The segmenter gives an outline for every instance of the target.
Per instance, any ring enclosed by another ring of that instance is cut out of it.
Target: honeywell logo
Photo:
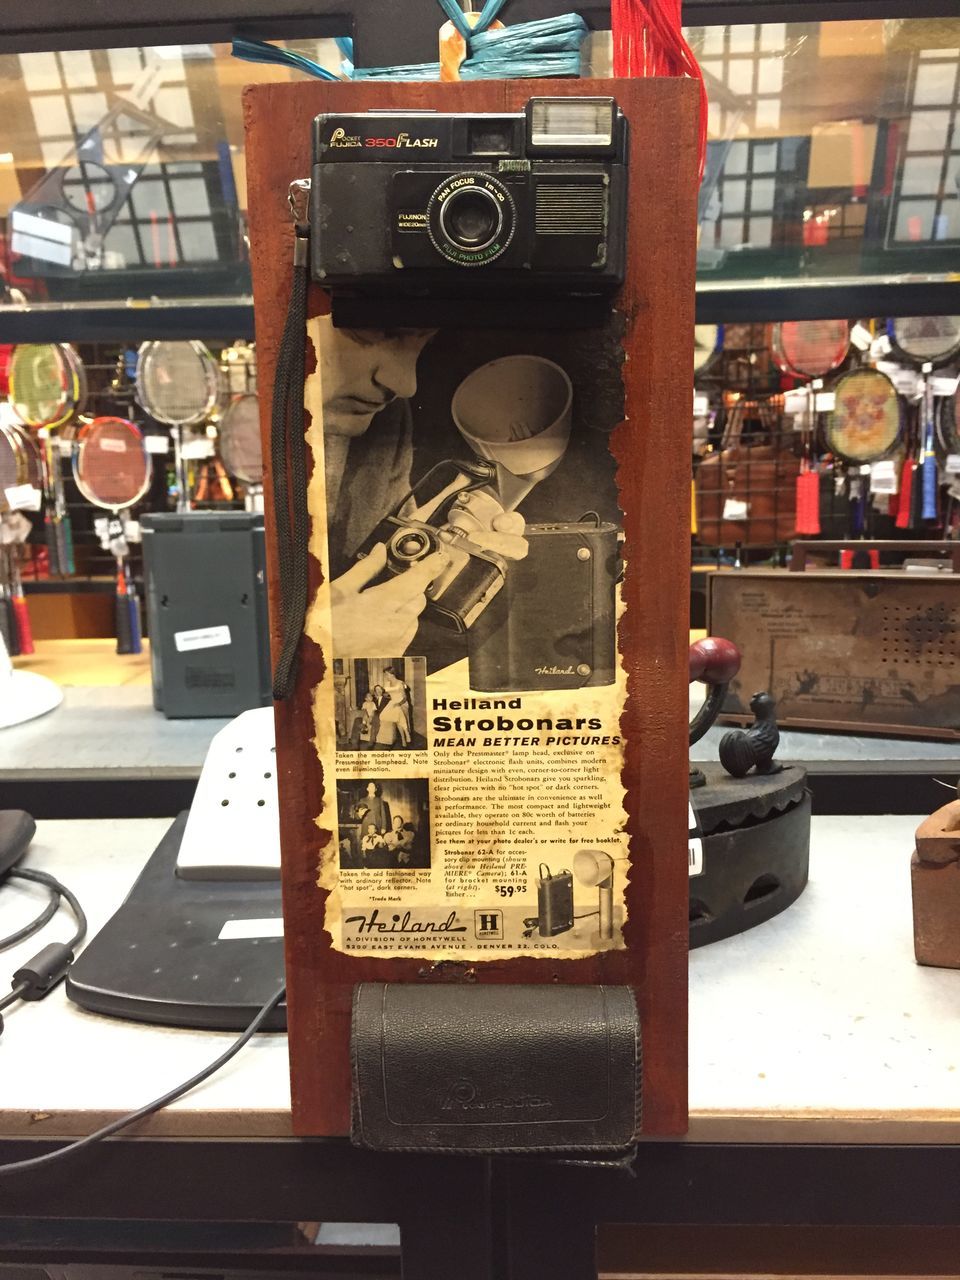
[[[501,1115],[524,1111],[541,1111],[549,1108],[553,1105],[549,1099],[534,1094],[520,1094],[513,1096],[492,1096],[488,1098],[482,1097],[473,1083],[467,1080],[457,1080],[450,1087],[441,1105],[442,1111],[463,1112],[489,1112]]]

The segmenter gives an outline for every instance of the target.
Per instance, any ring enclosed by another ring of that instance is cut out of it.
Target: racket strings
[[[21,456],[10,433],[4,429],[0,433],[0,511],[9,510],[6,497],[6,490],[19,485],[22,481]]]
[[[907,357],[926,362],[944,359],[960,348],[960,317],[952,316],[899,317],[892,322],[892,334],[897,345]]]
[[[900,403],[894,386],[884,374],[875,370],[860,370],[841,379],[835,390],[836,402],[827,424],[827,438],[832,450],[850,461],[867,463],[879,459],[889,453],[898,441],[901,431],[901,416]]]
[[[781,324],[779,339],[781,353],[790,367],[798,373],[811,377],[822,377],[840,365],[847,354],[849,342],[849,329],[846,321],[814,321],[787,321]]]
[[[220,453],[224,466],[229,474],[248,484],[260,484],[263,478],[263,463],[258,398],[254,395],[244,395],[233,402],[224,416],[219,428]]]
[[[63,420],[72,412],[76,398],[75,374],[63,348],[53,344],[26,344],[16,347],[11,358],[9,378],[11,402],[18,417],[24,422],[33,426],[50,425]]]
[[[157,342],[143,353],[138,374],[138,397],[143,408],[154,418],[170,425],[190,425],[209,415],[216,403],[218,388],[218,370],[202,345],[185,342]]]
[[[142,495],[149,481],[149,459],[139,432],[134,425],[118,419],[98,419],[88,425],[80,441],[77,469],[78,484],[89,500],[103,507],[118,509],[132,505]]]

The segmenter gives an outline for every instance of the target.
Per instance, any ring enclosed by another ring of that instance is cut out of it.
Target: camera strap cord
[[[273,676],[273,699],[283,701],[290,695],[295,684],[297,657],[306,615],[308,587],[308,535],[307,470],[304,428],[305,339],[309,256],[309,224],[307,220],[309,181],[303,180],[291,184],[289,202],[295,229],[292,285],[287,316],[277,358],[271,414],[271,465],[279,574],[281,645]]]

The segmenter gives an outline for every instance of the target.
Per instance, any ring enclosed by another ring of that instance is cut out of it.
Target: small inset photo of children
[[[431,866],[428,785],[427,779],[399,780],[398,779],[340,781],[337,785],[339,861],[341,869],[425,869]]]
[[[375,750],[380,751],[426,750],[426,663],[423,657],[400,657],[396,658],[334,658],[334,676],[337,749],[341,751]]]

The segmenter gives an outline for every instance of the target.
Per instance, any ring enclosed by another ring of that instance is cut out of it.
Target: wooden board
[[[310,173],[310,122],[318,112],[393,107],[469,111],[517,110],[536,94],[612,94],[631,123],[628,279],[617,304],[624,317],[626,421],[613,433],[628,561],[619,644],[628,676],[628,703],[620,725],[627,743],[624,769],[632,866],[627,892],[626,949],[562,963],[528,957],[469,966],[477,982],[557,982],[631,984],[637,992],[644,1035],[643,1130],[649,1135],[678,1134],[686,1128],[687,871],[684,850],[687,796],[687,687],[690,445],[689,356],[693,340],[697,90],[691,81],[632,81],[486,82],[467,84],[264,85],[246,89],[247,167],[263,433],[266,443],[275,360],[288,300],[293,234],[287,211],[287,184]],[[320,848],[329,835],[317,821],[326,787],[312,743],[314,732],[310,692],[327,669],[318,645],[302,640],[297,693],[276,709],[294,1130],[301,1134],[344,1134],[350,1125],[348,1040],[352,989],[359,981],[465,980],[464,966],[437,973],[417,959],[354,958],[335,950],[322,927],[324,893],[316,887]],[[277,563],[273,511],[266,511],[269,564]],[[275,646],[279,635],[275,572],[271,578],[271,622]],[[310,296],[310,315],[322,314],[329,301],[315,288]],[[311,594],[318,584],[319,564],[311,560]]]

